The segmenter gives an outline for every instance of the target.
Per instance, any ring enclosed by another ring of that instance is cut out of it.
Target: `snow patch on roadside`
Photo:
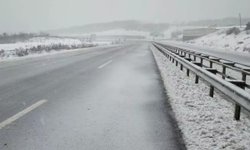
[[[215,94],[214,98],[209,97],[209,87],[204,83],[200,81],[199,85],[194,84],[194,75],[190,74],[190,77],[186,77],[185,71],[183,72],[166,58],[163,54],[159,52],[156,48],[151,45],[151,49],[153,53],[161,73],[168,96],[180,129],[181,129],[187,148],[191,150],[204,150],[229,149],[246,150],[250,148],[250,121],[243,113],[240,121],[236,121],[233,119],[234,105],[224,99],[216,93]]]

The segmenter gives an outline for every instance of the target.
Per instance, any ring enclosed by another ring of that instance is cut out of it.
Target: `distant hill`
[[[48,33],[53,34],[87,34],[96,32],[100,32],[118,29],[124,29],[129,31],[133,30],[140,31],[144,31],[152,33],[161,33],[169,28],[169,24],[165,23],[154,24],[152,23],[144,23],[137,21],[133,20],[129,20],[127,21],[118,21],[105,23],[101,23],[91,24],[79,26],[63,29],[47,31]]]
[[[114,31],[120,31],[115,34],[124,34],[127,32],[129,33],[135,31],[148,33],[152,36],[161,36],[162,34],[163,33],[171,28],[171,26],[187,26],[203,27],[201,26],[209,27],[213,27],[230,26],[239,25],[239,18],[225,18],[223,19],[206,20],[202,20],[187,22],[179,23],[175,24],[175,23],[171,24],[165,23],[146,23],[138,21],[133,20],[121,21],[117,21],[104,23],[100,23],[90,24],[61,29],[55,30],[46,31],[46,33],[48,33],[52,35],[80,35],[94,33],[99,33],[97,34],[104,32],[110,34],[110,35],[114,33]],[[247,22],[250,22],[250,18],[242,18],[242,25],[246,25]]]
[[[212,20],[203,20],[193,21],[185,23],[182,23],[182,25],[191,26],[230,26],[239,25],[240,23],[239,18],[235,18],[231,17],[231,18],[218,19]],[[246,25],[249,21],[250,23],[250,18],[242,18],[242,25]]]

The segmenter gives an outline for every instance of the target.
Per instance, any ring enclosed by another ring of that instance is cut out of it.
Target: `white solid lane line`
[[[0,130],[4,127],[10,124],[16,120],[20,118],[28,113],[38,107],[48,101],[46,100],[41,100],[22,111],[11,117],[1,123],[0,124]]]
[[[100,69],[104,67],[113,61],[111,60],[98,67]]]

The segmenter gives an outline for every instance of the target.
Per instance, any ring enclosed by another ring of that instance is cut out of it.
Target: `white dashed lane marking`
[[[6,126],[10,124],[23,116],[30,112],[36,108],[40,106],[46,102],[48,101],[46,100],[41,100],[36,103],[27,108],[13,116],[9,118],[1,123],[0,124],[0,130]]]
[[[109,61],[98,67],[100,69],[104,67],[112,62],[112,60]]]

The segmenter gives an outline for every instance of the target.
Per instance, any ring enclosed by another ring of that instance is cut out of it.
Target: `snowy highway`
[[[158,150],[162,149],[173,150],[185,149],[170,106],[166,101],[165,92],[160,75],[148,43],[134,43],[122,45],[107,47],[92,48],[57,54],[47,55],[39,57],[2,62],[0,64],[0,150],[25,150],[29,149],[44,150],[66,150],[70,149],[103,150],[132,150],[136,149],[151,150]]]
[[[163,42],[159,41],[159,43],[166,44],[172,46],[174,46],[185,49],[202,53],[209,55],[214,56],[225,59],[230,60],[234,62],[240,63],[245,65],[249,65],[250,67],[250,54],[248,54],[226,50],[217,49],[203,46],[198,46],[184,43],[178,42],[170,42],[172,41],[166,42],[165,41]]]

